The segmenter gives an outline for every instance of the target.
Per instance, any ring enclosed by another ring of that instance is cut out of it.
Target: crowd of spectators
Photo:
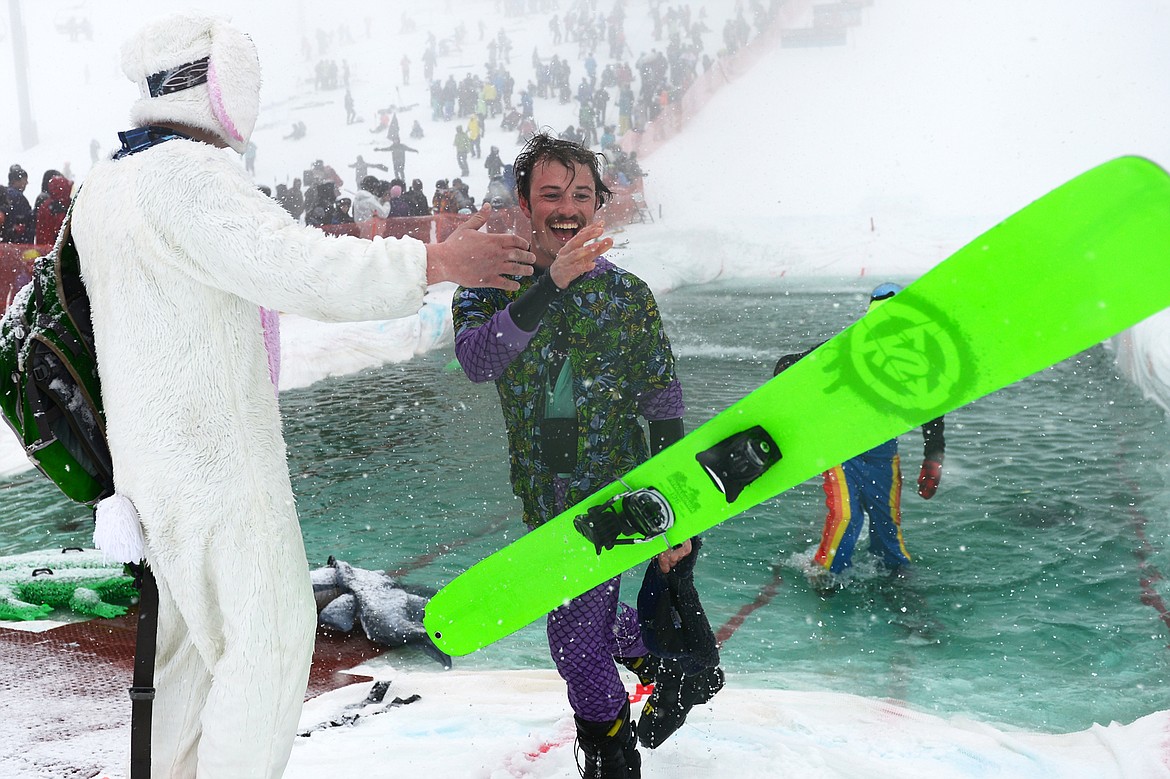
[[[429,198],[422,177],[406,177],[407,154],[418,151],[400,140],[399,119],[395,107],[380,110],[372,133],[385,133],[389,144],[373,148],[391,155],[392,167],[358,157],[347,166],[355,172],[349,189],[334,169],[318,159],[290,184],[280,183],[270,193],[293,217],[313,225],[340,224],[372,218],[474,212],[477,201],[467,182],[481,160],[489,182],[479,201],[500,208],[517,205],[515,180],[497,145],[484,157],[481,141],[494,125],[522,143],[542,126],[535,117],[543,101],[575,105],[576,120],[558,133],[563,138],[578,141],[605,154],[607,183],[629,188],[645,175],[634,152],[626,153],[619,144],[626,133],[643,131],[664,108],[680,98],[700,74],[712,68],[721,56],[737,52],[749,41],[754,27],[760,33],[773,21],[780,0],[741,0],[716,39],[705,5],[649,3],[653,42],[635,58],[627,33],[625,0],[615,0],[609,13],[600,12],[598,0],[576,0],[563,14],[556,3],[535,0],[508,3],[506,13],[550,13],[548,42],[562,51],[543,58],[538,45],[531,50],[531,76],[519,85],[512,64],[513,41],[503,28],[489,38],[483,22],[479,23],[479,43],[487,55],[482,75],[471,73],[439,79],[433,73],[440,57],[469,47],[467,27],[460,22],[448,38],[429,33],[421,57],[424,78],[430,83],[430,114],[433,122],[457,122],[452,141],[455,177],[437,179]],[[52,243],[67,207],[72,183],[59,170],[46,171],[34,205],[24,195],[29,175],[17,164],[9,169],[7,187],[0,189],[0,240],[12,243]],[[321,59],[314,68],[314,88],[321,90],[349,89],[349,68],[345,60]],[[327,37],[319,33],[317,42],[322,52],[335,42],[353,42],[346,30]],[[284,140],[298,140],[306,135],[305,123],[298,120]],[[404,54],[401,64],[403,84],[409,83],[411,58]],[[414,119],[409,135],[417,140],[425,134],[420,122]],[[566,44],[576,45],[576,60],[563,55]],[[245,160],[250,170],[256,153],[254,145]],[[352,120],[353,105],[350,97],[346,121]],[[598,53],[610,61],[598,63]],[[305,55],[313,49],[306,40]]]
[[[314,226],[333,225],[364,221],[374,217],[424,217],[442,213],[471,214],[476,208],[476,198],[471,195],[469,184],[459,177],[437,180],[432,195],[427,197],[422,179],[413,178],[408,187],[405,179],[397,177],[385,180],[367,173],[360,178],[356,192],[352,199],[341,193],[341,179],[333,168],[318,159],[304,174],[304,179],[296,178],[291,185],[277,184],[272,196],[295,218]],[[491,176],[482,202],[491,204],[496,208],[505,208],[517,205],[516,187],[511,164],[501,165],[499,173]]]
[[[8,169],[6,186],[0,189],[0,242],[16,244],[50,244],[54,242],[68,208],[73,184],[65,174],[55,169],[46,170],[42,177],[41,189],[31,204],[25,194],[30,176],[20,164],[13,164]]]
[[[397,112],[383,109],[372,132],[386,132],[390,144],[374,149],[393,155],[393,177],[388,180],[369,174],[370,165],[359,156],[354,167],[358,185],[351,209],[327,206],[344,200],[340,179],[321,181],[306,171],[303,194],[300,180],[277,186],[276,197],[291,213],[317,225],[370,218],[472,212],[477,206],[465,180],[471,176],[474,162],[483,159],[489,182],[480,202],[503,208],[517,204],[515,184],[495,145],[484,159],[481,141],[493,123],[521,143],[539,129],[536,114],[542,101],[554,101],[559,105],[575,104],[576,121],[559,132],[560,137],[582,143],[605,154],[607,180],[620,188],[635,185],[645,174],[635,152],[626,153],[619,143],[626,132],[643,132],[665,107],[678,100],[700,74],[712,68],[721,56],[737,52],[749,41],[754,29],[762,33],[775,17],[780,0],[739,2],[717,38],[711,26],[706,5],[649,3],[653,44],[634,58],[631,39],[627,36],[625,2],[616,0],[608,13],[600,12],[597,0],[578,0],[562,14],[554,3],[509,3],[507,13],[551,12],[548,24],[551,44],[562,51],[542,58],[539,45],[531,51],[531,77],[519,84],[512,63],[513,41],[503,28],[489,38],[482,22],[479,27],[480,44],[487,54],[483,72],[435,78],[435,65],[444,54],[463,53],[469,45],[467,26],[460,22],[448,38],[429,33],[421,57],[424,78],[429,84],[431,121],[457,123],[451,139],[456,177],[438,179],[425,210],[422,178],[406,179],[405,154],[416,150],[400,141]],[[405,54],[401,63],[403,84],[409,83],[411,58]],[[563,56],[564,44],[575,44],[577,59]],[[410,136],[421,139],[424,131],[416,119]],[[610,61],[598,63],[598,53]]]

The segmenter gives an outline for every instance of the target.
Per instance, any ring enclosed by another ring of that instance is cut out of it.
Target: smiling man
[[[602,181],[598,156],[580,145],[539,134],[531,139],[514,162],[520,207],[531,222],[530,244],[537,274],[520,280],[520,291],[460,288],[453,302],[457,357],[472,382],[495,381],[508,433],[513,490],[523,501],[525,523],[534,528],[611,482],[682,436],[683,400],[672,353],[652,293],[642,280],[610,263],[602,254],[614,245],[595,215],[611,193]],[[619,578],[614,578],[550,613],[547,623],[551,655],[567,686],[588,777],[639,777],[640,766],[626,693],[615,664],[616,657],[647,681],[657,676],[657,688],[636,730],[644,745],[655,747],[682,723],[690,706],[708,700],[723,683],[720,669],[684,679],[669,662],[649,656],[640,637],[636,611],[618,602]],[[658,556],[659,569],[668,571],[692,551],[690,541]],[[649,442],[638,417],[648,420]]]

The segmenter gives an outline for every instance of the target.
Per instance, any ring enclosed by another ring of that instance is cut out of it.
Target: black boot
[[[587,722],[575,716],[577,732],[577,744],[584,755],[584,765],[578,759],[578,769],[584,779],[641,779],[640,767],[641,761],[631,721],[629,704],[626,703],[615,720],[608,722]]]
[[[688,710],[694,706],[704,704],[711,700],[723,687],[725,683],[725,675],[720,667],[706,669],[697,675],[689,676],[684,679],[682,699],[684,705]]]
[[[688,677],[683,674],[681,664],[673,660],[663,660],[656,678],[654,691],[644,706],[637,727],[637,736],[641,744],[650,749],[656,748],[683,725],[691,707],[708,702],[724,685],[724,674],[719,667],[706,669],[698,674]]]
[[[653,684],[660,666],[661,660],[653,655],[646,655],[639,657],[616,657],[617,662],[635,674],[642,685],[647,686]]]

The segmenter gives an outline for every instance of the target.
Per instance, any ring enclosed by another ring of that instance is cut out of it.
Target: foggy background
[[[668,215],[701,216],[698,195],[714,186],[716,198],[733,192],[745,209],[744,230],[763,212],[782,215],[884,214],[905,211],[942,215],[1004,215],[1092,165],[1122,153],[1140,153],[1164,164],[1170,157],[1170,4],[1159,0],[875,0],[843,48],[777,49],[694,119],[686,135],[699,138],[700,156],[689,143],[682,159],[665,147],[653,157],[651,185]],[[256,40],[266,78],[258,132],[258,182],[272,184],[285,171],[291,174],[326,150],[305,142],[288,157],[281,156],[275,134],[286,132],[289,97],[311,91],[311,65],[301,57],[302,37],[346,25],[356,42],[341,53],[354,71],[354,100],[368,123],[377,98],[392,103],[403,52],[414,60],[413,88],[421,90],[421,57],[426,30],[446,38],[461,19],[475,42],[477,20],[486,19],[489,36],[502,26],[514,40],[513,70],[519,89],[529,78],[532,48],[551,55],[546,13],[506,18],[494,0],[422,3],[388,2],[340,17],[337,4],[263,1],[245,4],[212,0],[196,4],[159,0],[144,7],[89,0],[9,0],[0,21],[0,98],[7,110],[0,128],[0,163],[20,162],[30,173],[30,191],[44,168],[68,164],[77,179],[89,168],[89,141],[97,137],[108,150],[137,91],[120,73],[118,45],[146,16],[195,7],[226,15]],[[23,15],[30,66],[31,106],[40,144],[22,149],[13,66],[12,9]],[[436,77],[482,71],[484,56],[469,51],[464,58],[440,58]],[[628,26],[646,23],[648,0],[626,2]],[[734,11],[734,1],[692,4],[720,21]],[[89,20],[94,40],[69,40],[70,21]],[[707,51],[718,48],[721,24],[712,24]],[[418,24],[415,34],[400,34],[404,13]],[[575,85],[583,72],[578,61],[571,77]],[[596,9],[607,14],[613,5],[602,0]],[[577,4],[560,2],[561,15]]]

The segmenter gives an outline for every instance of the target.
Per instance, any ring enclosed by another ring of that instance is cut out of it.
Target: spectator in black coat
[[[18,163],[10,167],[8,174],[8,186],[5,193],[4,222],[0,238],[0,242],[20,244],[33,244],[35,229],[35,220],[32,207],[23,193],[28,183],[28,174]]]
[[[402,217],[409,216],[409,206],[403,198],[402,187],[396,184],[390,187],[388,203],[388,215],[391,217]]]
[[[428,216],[431,212],[430,204],[423,190],[423,182],[416,178],[412,182],[409,190],[402,197],[408,205],[408,216]]]
[[[294,219],[300,219],[305,209],[305,202],[300,178],[294,178],[293,183],[285,188],[282,194],[280,186],[277,189],[277,200]]]
[[[491,146],[489,155],[485,160],[484,166],[487,170],[490,179],[501,175],[504,165],[500,156],[500,152],[498,146]]]

